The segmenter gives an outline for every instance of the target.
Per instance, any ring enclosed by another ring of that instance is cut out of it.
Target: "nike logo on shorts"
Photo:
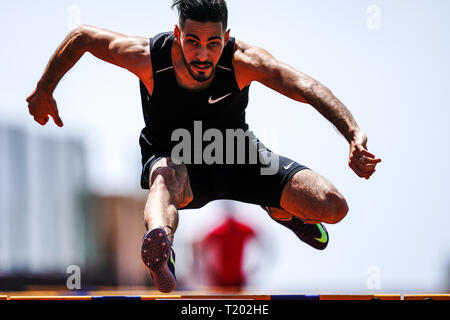
[[[212,96],[209,98],[208,103],[211,104],[215,104],[226,98],[232,94],[233,93],[230,93],[226,95],[217,99],[213,99]]]

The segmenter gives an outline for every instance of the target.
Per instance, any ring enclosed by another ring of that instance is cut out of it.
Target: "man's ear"
[[[177,39],[179,43],[180,41],[180,33],[181,35],[180,29],[178,25],[175,25],[174,30],[174,35]]]
[[[230,34],[231,30],[229,29],[228,29],[225,34],[225,40],[224,38],[225,42],[225,46],[227,44],[230,38]]]

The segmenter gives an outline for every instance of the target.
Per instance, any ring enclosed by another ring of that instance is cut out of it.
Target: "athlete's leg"
[[[178,210],[187,206],[193,199],[193,195],[189,180],[188,172],[185,165],[175,165],[170,158],[163,158],[154,164],[151,170],[149,180],[150,189],[144,212],[144,219],[147,230],[151,230],[157,227],[163,227],[168,235],[171,242],[173,243],[173,237],[178,225]]]
[[[175,252],[172,246],[176,229],[178,224],[178,210],[189,204],[193,199],[192,188],[191,190],[187,168],[183,165],[176,165],[168,158],[162,158],[155,163],[150,170],[149,179],[150,190],[144,211],[144,218],[147,232],[144,237],[141,252],[142,259],[144,263],[149,269],[156,286],[161,292],[168,293],[176,289],[175,264]]]
[[[317,223],[322,222],[332,224],[340,222],[346,215],[348,211],[347,203],[345,199],[333,185],[323,177],[314,171],[308,170],[301,170],[294,175],[285,186],[282,193],[280,204],[283,210],[309,223]],[[282,211],[275,211],[273,212],[282,215]]]

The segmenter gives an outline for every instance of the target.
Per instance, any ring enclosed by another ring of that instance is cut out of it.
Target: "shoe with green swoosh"
[[[169,239],[168,238],[164,228],[161,227],[148,231],[144,237],[141,252],[142,259],[144,263],[149,269],[152,277],[158,290],[164,293],[169,293],[175,290],[176,285],[175,266],[175,252]]]
[[[319,250],[323,250],[327,247],[329,240],[329,236],[327,230],[323,224],[310,224],[306,223],[297,217],[293,216],[290,220],[282,220],[271,218],[280,224],[288,228],[295,233],[298,238],[312,247]],[[268,212],[270,217],[270,211],[268,207],[263,207],[264,210]]]

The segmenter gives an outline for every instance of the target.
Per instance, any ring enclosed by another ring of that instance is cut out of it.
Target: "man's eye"
[[[219,45],[219,43],[217,42],[214,42],[210,43],[210,46],[213,47],[218,47]]]
[[[195,41],[190,39],[186,41],[188,42],[188,43],[192,45],[196,45],[198,43]]]

